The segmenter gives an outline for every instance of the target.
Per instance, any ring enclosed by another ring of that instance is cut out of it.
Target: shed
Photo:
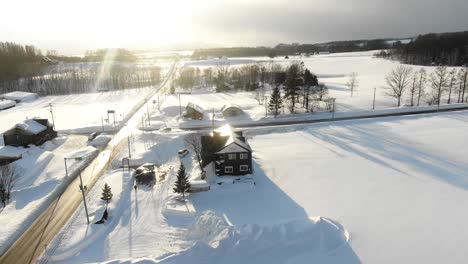
[[[244,113],[240,106],[232,104],[227,104],[229,105],[224,105],[221,109],[221,111],[224,117],[233,117],[241,115]]]
[[[204,111],[204,109],[197,105],[192,103],[188,103],[186,107],[186,109],[184,113],[184,117],[189,118],[196,120],[200,120],[203,119]]]
[[[16,106],[16,102],[12,100],[0,100],[0,110],[5,110]]]
[[[0,166],[6,165],[11,163],[22,158],[22,156],[27,150],[23,148],[19,147],[5,146],[1,146],[0,149]]]
[[[0,95],[0,98],[14,101],[17,103],[28,101],[31,101],[37,99],[39,96],[37,94],[33,93],[19,91],[15,91],[13,92],[7,93]]]
[[[57,133],[47,119],[42,119],[36,118],[34,119],[29,119],[17,124],[12,128],[8,130],[3,133],[3,137],[5,146],[21,146],[26,147],[31,144],[40,145],[47,141],[57,137]]]

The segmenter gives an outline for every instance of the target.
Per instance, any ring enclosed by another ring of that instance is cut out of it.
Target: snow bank
[[[238,227],[232,226],[226,218],[218,215],[211,211],[206,211],[195,220],[187,235],[196,241],[192,247],[182,252],[163,259],[160,263],[240,263],[245,262],[250,263],[254,260],[258,263],[297,263],[298,260],[303,261],[302,256],[326,255],[346,244],[349,239],[349,234],[340,224],[327,218],[319,217],[307,219],[299,219],[269,226],[265,226],[254,224],[249,224]]]
[[[16,102],[12,100],[0,100],[0,110],[4,110],[15,106],[16,104]]]
[[[33,93],[17,91],[15,91],[13,92],[7,93],[0,96],[0,98],[2,98],[13,101],[20,102],[32,101],[40,97],[37,94]]]
[[[89,141],[89,145],[94,147],[98,149],[101,149],[105,147],[112,138],[112,136],[110,135],[100,135],[95,138],[95,139],[90,142]]]

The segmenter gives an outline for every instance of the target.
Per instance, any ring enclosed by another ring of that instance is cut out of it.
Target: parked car
[[[189,152],[187,149],[183,149],[178,151],[178,156],[181,158],[185,157]]]
[[[163,127],[165,128],[161,128],[160,131],[163,132],[170,132],[171,130],[171,128],[169,127]]]
[[[101,134],[100,132],[95,132],[91,133],[88,137],[88,141],[93,141],[97,136]]]
[[[155,169],[155,165],[152,163],[146,163],[142,165],[137,168],[135,172],[135,175],[141,174],[144,171],[154,171]]]

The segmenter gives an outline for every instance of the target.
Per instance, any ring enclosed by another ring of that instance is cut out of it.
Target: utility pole
[[[265,117],[267,117],[267,96],[264,96],[265,111]]]
[[[212,108],[212,129],[214,132],[214,108]]]
[[[53,110],[52,105],[53,104],[49,103],[49,112],[50,110],[53,125],[53,129],[55,129],[55,124]]]
[[[131,159],[131,149],[130,136],[132,135],[129,134],[127,138],[128,139],[127,142],[128,140],[128,145],[129,159]]]
[[[104,132],[104,123],[103,118],[101,115],[101,120],[102,132]]]
[[[85,195],[85,188],[83,187],[83,183],[82,179],[81,170],[79,175],[80,181],[80,190],[82,194],[85,210],[86,213],[87,223],[90,224],[88,212],[86,200]]]
[[[375,104],[376,92],[376,88],[374,87],[373,103],[373,108],[371,109],[375,110]]]
[[[182,116],[182,112],[181,103],[180,93],[178,94],[179,104],[179,115]]]

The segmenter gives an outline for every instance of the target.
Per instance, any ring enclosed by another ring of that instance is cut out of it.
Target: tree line
[[[459,66],[468,64],[468,31],[460,32],[436,34],[419,35],[415,40],[405,44],[398,43],[389,55],[390,55],[404,63],[416,65],[436,65]]]
[[[57,94],[64,94],[83,93],[97,91],[102,91],[117,90],[152,86],[160,83],[161,79],[161,68],[157,66],[141,66],[134,64],[115,63],[108,67],[104,67],[102,63],[83,63],[77,64],[73,63],[66,67],[49,70],[49,73],[37,76],[24,77],[16,80],[4,81],[0,83],[0,87],[2,87],[2,92],[21,91],[37,93],[42,96]]]
[[[446,104],[457,103],[462,103],[467,102],[468,90],[467,92],[468,80],[468,67],[454,68],[449,68],[445,66],[438,66],[429,76],[424,68],[414,71],[410,66],[400,65],[391,71],[385,78],[386,84],[386,95],[395,98],[399,107],[405,96],[408,96],[410,106],[418,106],[425,101],[429,105],[440,105],[444,96],[446,96]]]

